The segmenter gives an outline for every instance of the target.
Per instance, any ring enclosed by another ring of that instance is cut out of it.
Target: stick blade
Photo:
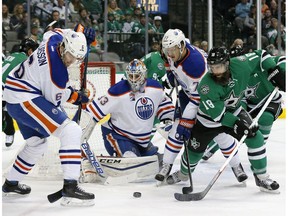
[[[48,201],[51,203],[53,203],[57,201],[62,198],[62,189],[52,194],[49,194],[47,197]]]
[[[181,201],[197,201],[202,200],[205,196],[206,195],[202,193],[204,192],[197,192],[199,193],[188,194],[174,193],[174,196],[176,200]]]

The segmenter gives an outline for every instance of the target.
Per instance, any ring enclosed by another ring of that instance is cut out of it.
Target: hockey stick
[[[192,176],[191,171],[189,158],[188,151],[188,141],[184,138],[183,137],[184,143],[184,150],[186,158],[186,161],[188,169],[188,173],[190,184],[190,186],[188,187],[183,187],[182,189],[182,193],[184,194],[188,194],[192,192],[193,191],[193,187]],[[178,84],[176,79],[174,79],[174,81],[177,97],[177,99],[178,107],[182,118],[183,110],[182,112],[180,102],[179,95]]]
[[[210,190],[217,180],[224,170],[231,160],[234,155],[238,150],[241,145],[245,140],[247,137],[247,135],[243,135],[243,136],[237,144],[225,162],[222,166],[218,171],[211,181],[210,181],[208,185],[203,191],[195,193],[189,194],[185,194],[175,193],[174,196],[176,200],[181,201],[195,201],[202,200]],[[250,128],[254,126],[256,124],[263,113],[272,99],[274,97],[278,90],[278,87],[275,87],[275,88],[268,98],[267,100],[257,115],[253,120],[253,121],[250,126]]]

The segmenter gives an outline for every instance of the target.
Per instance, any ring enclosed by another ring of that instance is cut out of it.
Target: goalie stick
[[[231,160],[234,155],[238,150],[241,145],[245,140],[247,137],[247,135],[243,135],[243,136],[238,143],[225,162],[204,190],[200,192],[190,194],[186,194],[176,193],[174,195],[175,199],[179,201],[198,201],[203,199],[207,194],[215,183],[226,167]],[[278,87],[275,87],[275,88],[268,98],[263,106],[257,115],[253,120],[253,121],[250,126],[250,128],[256,124],[263,113],[277,92],[278,91]]]

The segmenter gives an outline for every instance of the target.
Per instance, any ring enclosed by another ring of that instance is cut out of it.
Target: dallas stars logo
[[[191,147],[194,147],[192,148],[196,149],[200,147],[200,142],[199,142],[194,138],[192,139],[190,139],[190,143]]]
[[[238,106],[237,105],[239,101],[240,97],[241,98],[240,96],[238,97],[235,95],[234,90],[232,90],[229,95],[224,101],[225,107],[230,107],[234,108]]]
[[[245,96],[247,99],[256,98],[257,98],[257,97],[256,93],[258,88],[260,84],[260,83],[259,81],[256,85],[252,86],[248,86],[245,91]]]

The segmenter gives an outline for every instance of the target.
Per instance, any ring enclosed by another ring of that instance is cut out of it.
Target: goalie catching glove
[[[87,89],[83,90],[85,91],[76,90],[71,87],[67,87],[71,90],[71,93],[69,99],[66,101],[75,105],[85,104],[84,105],[88,103],[89,101],[90,91]],[[87,107],[83,107],[84,110]]]
[[[182,139],[188,140],[190,138],[191,134],[191,130],[193,126],[195,123],[195,121],[193,120],[182,118],[181,118],[177,127],[175,137],[178,140],[184,140]]]

